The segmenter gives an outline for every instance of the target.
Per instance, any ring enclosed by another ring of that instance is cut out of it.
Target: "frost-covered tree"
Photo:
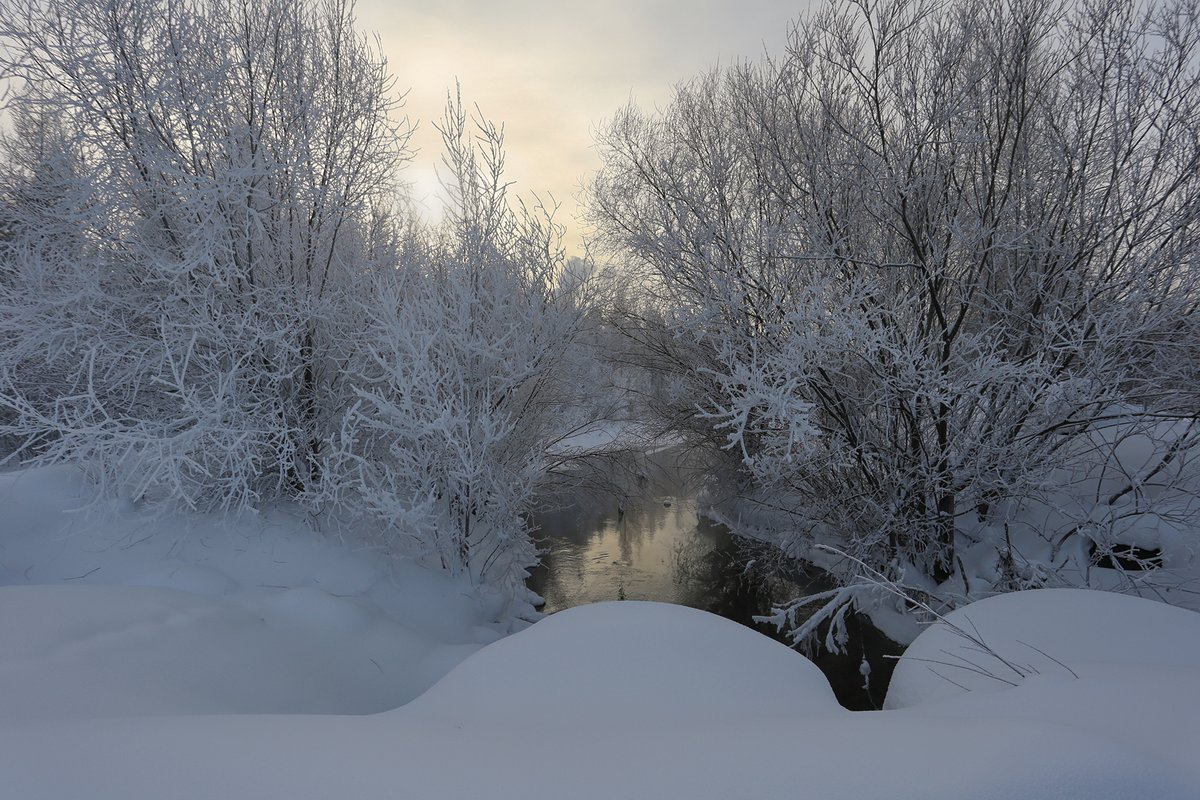
[[[945,599],[1061,580],[1087,584],[1089,569],[1121,543],[1195,525],[1188,466],[1196,430],[1196,256],[1200,242],[1200,16],[1193,0],[1147,5],[1121,0],[1072,3],[893,0],[831,2],[797,23],[782,57],[714,72],[680,87],[661,113],[623,109],[601,133],[604,167],[592,186],[591,208],[606,243],[646,276],[647,301],[624,321],[650,365],[670,372],[657,399],[663,418],[731,457],[737,473],[725,511],[734,525],[803,556],[821,541],[838,546],[874,572]]]
[[[394,171],[405,156],[406,132],[393,121],[393,82],[375,43],[355,32],[351,4],[337,0],[15,0],[0,7],[0,72],[20,88],[12,109],[19,123],[5,145],[10,167],[5,200],[11,229],[0,293],[0,396],[7,433],[24,442],[23,456],[83,462],[133,496],[166,497],[199,507],[234,506],[304,490],[317,479],[322,452],[348,392],[338,368],[355,323],[348,297],[366,272],[390,267],[373,240],[390,201]],[[30,133],[36,121],[56,126],[55,152],[30,160]]]
[[[552,210],[510,204],[504,181],[501,130],[480,118],[472,128],[459,100],[452,103],[442,129],[452,212],[441,226],[423,227],[396,208],[396,172],[406,157],[407,128],[394,120],[393,82],[375,43],[355,32],[350,3],[295,0],[22,0],[0,8],[0,68],[19,83],[0,187],[0,440],[16,446],[12,459],[81,464],[106,488],[139,499],[204,509],[237,508],[287,498],[317,515],[378,532],[387,551],[419,557],[518,597],[525,569],[537,560],[527,521],[535,493],[550,472],[578,454],[561,443],[591,419],[585,373],[596,370],[580,336],[588,317],[588,262],[566,259]]]
[[[362,322],[357,350],[345,370],[352,377],[355,399],[345,414],[325,467],[325,497],[383,522],[385,536],[405,539],[404,551],[423,553],[453,572],[468,574],[472,580],[518,590],[537,556],[527,525],[537,491],[563,455],[554,448],[592,419],[587,385],[581,385],[582,338],[588,310],[587,284],[565,256],[551,211],[511,204],[503,177],[503,137],[500,129],[483,119],[469,120],[460,100],[453,99],[440,129],[445,147],[446,186],[451,195],[445,223],[437,229],[410,232],[396,270],[379,273],[359,306]]]
[[[69,263],[82,256],[83,234],[74,221],[87,212],[89,192],[80,190],[80,167],[78,154],[72,151],[66,134],[50,115],[17,104],[9,116],[11,132],[0,141],[3,157],[0,161],[0,296],[11,302],[28,289],[58,296],[64,289],[49,264]],[[24,373],[9,376],[24,383],[30,401],[43,405],[53,402],[54,385],[62,378],[48,375],[48,360]],[[13,407],[0,403],[0,424],[6,432],[0,434],[0,457],[7,456],[21,445],[21,438],[8,432],[18,417]],[[0,351],[8,353],[20,345],[26,333],[19,325],[0,325]],[[63,299],[70,300],[69,290]]]

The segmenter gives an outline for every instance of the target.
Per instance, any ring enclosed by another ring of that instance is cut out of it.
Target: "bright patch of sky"
[[[377,32],[400,89],[408,89],[406,113],[420,125],[412,143],[421,151],[405,175],[430,219],[440,216],[442,203],[436,173],[440,139],[430,123],[440,118],[448,91],[459,80],[466,103],[475,104],[491,119],[506,126],[507,174],[522,197],[534,191],[561,204],[560,221],[569,225],[568,248],[580,248],[577,195],[584,177],[600,165],[592,142],[596,127],[632,98],[644,107],[666,102],[672,86],[714,65],[782,50],[790,23],[808,4],[807,0],[619,0],[597,3],[515,0],[487,3],[476,0],[445,0],[431,3],[412,0],[360,0],[357,10],[361,30]]]

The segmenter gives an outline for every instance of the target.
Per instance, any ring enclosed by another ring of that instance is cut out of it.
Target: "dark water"
[[[627,599],[675,603],[719,614],[783,642],[783,638],[773,626],[754,622],[753,617],[769,613],[773,603],[831,588],[832,582],[826,574],[792,561],[785,575],[746,569],[746,563],[761,554],[762,546],[733,536],[727,528],[698,515],[696,480],[689,480],[690,471],[667,457],[641,464],[583,502],[535,517],[544,552],[542,563],[529,578],[529,587],[547,600],[543,610],[548,613],[592,602]],[[851,639],[846,654],[817,653],[813,659],[825,673],[843,705],[855,709],[875,709],[881,704],[895,660],[883,657],[901,650],[861,618],[849,620]],[[865,657],[870,666],[871,680],[866,686],[859,667]]]

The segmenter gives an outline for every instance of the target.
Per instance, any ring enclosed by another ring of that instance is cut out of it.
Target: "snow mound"
[[[1132,665],[1193,670],[1200,681],[1200,613],[1149,600],[1107,592],[1077,589],[1042,589],[993,596],[953,611],[943,622],[932,625],[919,635],[897,664],[885,703],[887,709],[918,706],[968,692],[997,691],[1033,678],[1083,678],[1112,671],[1113,665]]]
[[[572,725],[655,721],[677,724],[693,715],[709,719],[776,716],[784,710],[789,714],[842,712],[826,679],[816,666],[795,652],[743,626],[705,612],[667,604],[628,601],[591,604],[553,614],[524,631],[492,644],[465,661],[403,711],[411,713],[502,719],[533,716]]]
[[[420,694],[470,653],[500,635],[505,626],[465,580],[381,554],[350,529],[322,534],[284,507],[230,516],[166,512],[151,514],[131,503],[96,499],[79,470],[64,466],[0,472],[0,719],[25,720],[151,715],[284,713],[361,714],[393,709]]]
[[[1120,772],[1133,781],[1138,771],[1128,767],[1139,759],[1149,759],[1143,771],[1175,778],[1193,797],[1200,778],[1195,746],[1200,742],[1200,614],[1152,601],[1105,592],[1057,588],[995,596],[959,609],[920,635],[898,663],[884,707],[897,717],[994,722],[1017,718],[1045,730],[1059,730],[1062,741],[1088,741],[1096,753],[1111,752],[1111,764],[1096,773]],[[1150,797],[1152,791],[1129,789],[1128,797]]]
[[[371,713],[393,708],[407,702],[437,680],[453,662],[475,649],[475,645],[451,646],[427,640],[358,605],[308,589],[296,589],[256,605],[161,588],[82,585],[3,587],[0,595],[0,719],[103,717],[145,714],[276,713]]]

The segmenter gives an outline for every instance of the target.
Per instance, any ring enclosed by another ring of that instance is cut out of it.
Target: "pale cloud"
[[[415,2],[411,0],[359,0],[359,27],[377,33],[401,88],[409,89],[406,112],[420,124],[413,143],[422,150],[413,168],[418,193],[428,194],[439,143],[430,123],[438,119],[456,79],[461,83],[465,100],[477,104],[493,121],[505,123],[508,173],[520,193],[552,194],[562,205],[561,219],[571,227],[570,243],[577,248],[581,236],[575,199],[581,180],[600,164],[592,147],[594,128],[630,99],[649,106],[667,101],[671,86],[716,64],[780,50],[790,23],[805,7],[805,1],[667,0],[615,0],[606,3],[540,2],[535,0]]]

